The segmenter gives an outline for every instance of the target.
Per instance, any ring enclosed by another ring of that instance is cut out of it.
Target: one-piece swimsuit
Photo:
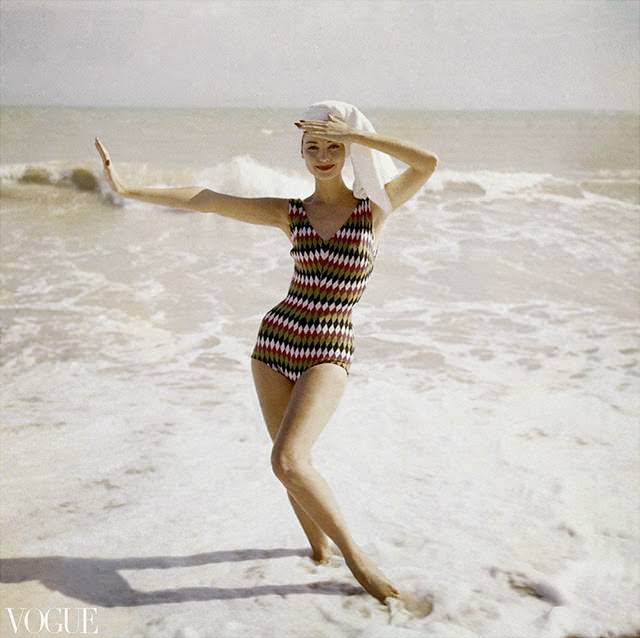
[[[326,240],[319,235],[310,222],[301,199],[290,199],[288,203],[288,217],[292,246],[290,253],[294,261],[294,271],[286,297],[266,313],[261,322],[251,357],[261,361],[295,382],[305,370],[320,363],[331,362],[343,367],[348,374],[355,348],[352,318],[352,310],[364,293],[368,279],[373,269],[378,248],[374,243],[373,220],[370,199],[360,199],[349,217],[333,236]]]

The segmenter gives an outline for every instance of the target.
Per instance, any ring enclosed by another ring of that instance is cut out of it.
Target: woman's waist
[[[344,305],[318,300],[300,299],[288,296],[271,309],[269,313],[289,322],[312,327],[318,327],[334,325],[352,326],[353,304]]]
[[[288,301],[300,307],[315,309],[333,310],[337,312],[343,312],[350,311],[363,295],[367,286],[366,280],[362,279],[349,280],[345,279],[327,280],[312,283],[295,277],[291,282],[284,301]]]

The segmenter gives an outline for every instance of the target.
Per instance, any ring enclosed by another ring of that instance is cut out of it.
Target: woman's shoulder
[[[372,200],[369,199],[368,206],[371,213],[371,217],[375,228],[380,229],[382,225],[386,219],[386,214],[385,210]]]

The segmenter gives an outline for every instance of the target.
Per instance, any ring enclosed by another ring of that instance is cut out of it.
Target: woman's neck
[[[353,196],[352,192],[344,183],[340,175],[335,178],[330,180],[315,180],[315,190],[311,198],[312,202],[322,205],[333,205],[352,200]]]

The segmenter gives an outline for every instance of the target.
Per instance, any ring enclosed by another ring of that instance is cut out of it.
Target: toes
[[[328,564],[331,560],[331,559],[330,555],[329,557],[312,558],[313,562],[318,565],[324,565]]]

